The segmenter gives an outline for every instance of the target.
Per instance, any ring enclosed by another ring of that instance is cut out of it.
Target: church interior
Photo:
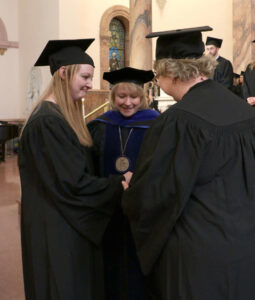
[[[108,100],[110,86],[102,77],[103,72],[116,70],[128,66],[144,69],[152,69],[155,52],[155,41],[144,37],[153,31],[158,31],[209,25],[214,29],[210,34],[224,40],[220,50],[222,55],[232,62],[235,73],[242,73],[247,65],[255,56],[255,47],[252,42],[255,38],[254,28],[255,24],[255,0],[230,0],[222,1],[218,0],[207,2],[200,0],[185,1],[181,0],[113,0],[109,1],[99,0],[95,1],[75,0],[71,1],[63,0],[14,0],[10,1],[0,0],[0,89],[1,93],[0,106],[0,240],[0,300],[24,300],[19,223],[20,211],[20,197],[21,193],[17,163],[18,143],[18,134],[35,101],[46,87],[50,79],[50,73],[48,67],[34,67],[34,63],[41,50],[48,40],[57,39],[95,38],[94,42],[88,51],[95,61],[95,72],[93,82],[93,89],[89,91],[83,102],[83,112],[86,123],[109,109]],[[156,88],[153,92],[163,112],[174,101]],[[203,39],[206,40],[207,33],[203,33]]]

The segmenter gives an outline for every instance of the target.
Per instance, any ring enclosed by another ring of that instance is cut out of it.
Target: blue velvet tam
[[[121,69],[109,72],[104,72],[103,77],[103,79],[114,85],[115,84],[122,82],[132,82],[138,85],[144,86],[143,85],[143,84],[150,81],[154,78],[154,74],[152,70],[144,70],[128,67],[126,67]]]

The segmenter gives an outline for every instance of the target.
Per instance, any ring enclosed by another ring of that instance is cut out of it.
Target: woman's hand
[[[126,181],[122,181],[122,185],[124,190],[125,190],[129,187],[129,183],[133,174],[133,173],[129,171],[124,174],[125,180]]]
[[[133,174],[133,173],[129,171],[124,174],[125,180],[125,181],[128,185],[130,181]]]
[[[129,186],[127,182],[126,181],[122,181],[122,186],[125,191]]]
[[[253,106],[254,104],[255,106],[255,97],[248,97],[247,99],[247,103]]]

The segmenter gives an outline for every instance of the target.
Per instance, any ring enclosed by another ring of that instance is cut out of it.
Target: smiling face
[[[119,83],[115,91],[114,92],[114,107],[125,117],[130,117],[136,113],[141,107],[141,97],[138,90],[128,88],[128,84],[124,83]]]
[[[77,72],[74,77],[73,80],[70,84],[70,89],[71,95],[74,101],[75,101],[79,100],[85,96],[88,90],[92,88],[92,83],[94,72],[94,67],[88,64],[80,64],[78,68]]]

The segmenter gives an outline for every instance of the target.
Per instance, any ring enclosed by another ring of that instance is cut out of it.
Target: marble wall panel
[[[233,63],[234,71],[237,73],[244,71],[248,63],[255,59],[255,44],[251,41],[255,39],[255,0],[233,0]]]
[[[151,0],[130,0],[130,61],[130,66],[133,67],[143,69],[152,69],[152,43],[151,39],[146,39],[145,36],[151,32],[151,26],[152,10],[151,12],[152,5]]]

